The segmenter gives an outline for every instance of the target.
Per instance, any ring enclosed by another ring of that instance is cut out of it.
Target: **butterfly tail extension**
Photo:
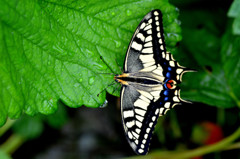
[[[185,68],[184,69],[184,73],[187,72],[197,72],[199,71],[195,69]]]

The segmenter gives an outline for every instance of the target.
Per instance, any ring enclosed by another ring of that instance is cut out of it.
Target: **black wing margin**
[[[177,82],[178,84],[181,83],[183,73],[188,71],[190,69],[186,69],[185,67],[179,65],[177,61],[176,62],[172,55],[172,54],[166,51],[166,46],[164,38],[164,33],[162,19],[162,14],[160,10],[153,10],[152,13],[153,18],[152,16],[153,21],[152,26],[153,48],[153,52],[155,61],[157,66],[159,64],[162,68],[163,72],[162,73],[165,78],[164,82],[165,82],[170,79],[171,79]]]

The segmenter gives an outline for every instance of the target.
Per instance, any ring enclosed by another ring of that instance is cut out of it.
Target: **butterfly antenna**
[[[113,82],[112,82],[100,92],[97,94],[97,97],[99,97],[99,95],[109,87],[115,84],[116,84],[114,80]]]
[[[107,67],[112,71],[109,73],[102,73],[96,72],[96,74],[100,74],[109,75],[117,75],[114,73],[113,72],[111,69],[103,59],[101,55],[100,58],[105,65],[107,65]]]
[[[119,71],[120,69],[122,73],[123,71],[122,69],[119,65],[117,59],[115,59],[116,63],[119,68]]]
[[[106,62],[101,55],[100,58],[105,65],[109,68],[109,71],[110,69],[113,75],[114,73],[112,72],[114,72],[111,68]],[[104,74],[106,73],[101,73]]]
[[[114,90],[112,93],[112,94],[118,89],[120,85],[118,85]]]

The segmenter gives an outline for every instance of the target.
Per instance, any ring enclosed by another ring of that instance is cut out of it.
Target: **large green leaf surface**
[[[240,0],[234,0],[228,12],[228,16],[232,18],[234,18],[234,20],[232,26],[232,30],[233,34],[238,35],[240,35]]]
[[[0,158],[3,159],[12,159],[8,154],[0,149]]]
[[[85,1],[82,0],[78,1],[38,1],[22,0],[24,1],[12,0],[10,1],[0,0],[0,96],[0,125],[4,124],[8,116],[11,118],[17,118],[24,112],[30,115],[34,115],[38,113],[46,114],[50,114],[56,111],[57,107],[57,102],[60,100],[70,107],[78,107],[84,105],[90,107],[99,107],[104,101],[106,92],[102,92],[98,98],[97,94],[113,81],[113,76],[106,75],[100,73],[120,73],[119,65],[122,66],[128,44],[135,29],[145,14],[154,9],[161,9],[163,13],[163,20],[165,31],[165,37],[168,49],[172,51],[177,42],[181,40],[180,29],[177,19],[178,12],[175,7],[171,6],[166,0],[140,1],[129,0],[115,1],[99,1],[95,0]],[[111,87],[107,89],[110,93],[115,89]]]
[[[230,28],[224,35],[221,41],[222,48],[221,49],[221,60],[223,61],[223,65],[222,66],[224,71],[227,84],[228,88],[228,92],[230,96],[238,107],[240,107],[240,90],[239,92],[240,86],[240,58],[239,54],[240,48],[240,36],[233,36]]]
[[[236,36],[231,35],[231,27],[226,25],[227,20],[225,16],[222,12],[217,12],[213,14],[203,10],[195,10],[197,11],[186,12],[181,14],[183,21],[183,46],[185,47],[179,49],[180,51],[179,56],[187,55],[183,60],[188,60],[189,66],[195,66],[197,72],[184,75],[182,90],[182,94],[183,98],[208,104],[224,108],[228,108],[236,106],[240,106],[239,82],[240,74],[239,72],[240,66],[239,50],[240,38]]]

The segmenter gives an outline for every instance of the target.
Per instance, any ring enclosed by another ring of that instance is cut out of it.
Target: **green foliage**
[[[183,27],[183,38],[182,45],[179,51],[178,57],[186,55],[183,62],[185,61],[189,61],[189,67],[193,67],[197,69],[197,73],[190,73],[184,76],[182,94],[183,98],[204,103],[215,106],[226,108],[235,107],[233,106],[239,105],[239,86],[239,79],[240,74],[238,71],[240,68],[239,64],[240,60],[236,50],[239,48],[238,41],[239,43],[238,37],[231,36],[231,28],[225,25],[227,20],[224,17],[224,13],[220,11],[213,14],[205,10],[196,10],[194,11],[186,11],[182,13],[180,19],[182,19]],[[227,31],[223,36],[222,33],[226,29]],[[215,18],[220,17],[222,18]]]
[[[53,114],[45,116],[43,115],[41,116],[43,120],[44,121],[49,125],[52,127],[58,129],[56,128],[61,128],[66,122],[68,119],[68,117],[65,105],[63,103],[59,102],[58,105],[59,106],[57,111]]]
[[[12,128],[13,128],[13,131],[22,137],[26,140],[34,139],[40,136],[44,130],[44,125],[45,123],[49,125],[54,128],[59,128],[66,122],[68,118],[66,110],[65,105],[59,102],[58,105],[58,110],[53,114],[47,116],[45,115],[38,115],[34,117],[30,117],[25,115],[23,116],[15,122]]]
[[[181,40],[180,29],[177,19],[178,13],[175,8],[165,0],[155,0],[150,2],[146,0],[139,2],[126,0],[120,1],[98,1],[94,0],[88,1],[32,1],[26,0],[22,1],[14,0],[9,1],[0,1],[0,79],[1,77],[0,86],[0,125],[4,125],[7,116],[17,119],[24,112],[29,115],[34,115],[39,113],[46,114],[51,114],[57,110],[57,102],[60,100],[70,107],[79,107],[82,105],[89,107],[97,107],[103,103],[105,99],[105,92],[98,97],[97,94],[113,81],[113,77],[99,73],[121,73],[118,65],[122,66],[128,44],[136,27],[146,13],[153,9],[158,8],[162,10],[167,45],[169,50],[173,50],[176,43]],[[113,92],[114,87],[109,87],[108,92]]]
[[[240,107],[240,93],[239,89],[240,83],[240,72],[239,74],[240,66],[240,60],[239,55],[240,45],[240,38],[239,36],[235,36],[231,34],[231,29],[228,29],[227,31],[222,38],[221,45],[222,43],[221,52],[221,58],[223,62],[223,68],[225,75],[227,83],[229,93],[232,98],[239,107]]]
[[[228,13],[228,16],[234,18],[234,23],[233,21],[232,28],[233,34],[238,35],[240,35],[240,0],[234,0],[234,1],[231,6]]]
[[[3,151],[1,149],[0,152],[0,158],[3,159],[11,159],[11,157]]]
[[[23,116],[18,120],[17,120],[13,126],[13,130],[18,134],[22,136],[23,138],[27,139],[31,139],[36,138],[40,136],[42,132],[44,127],[43,128],[43,123],[42,123],[40,118],[37,116],[35,117]]]

